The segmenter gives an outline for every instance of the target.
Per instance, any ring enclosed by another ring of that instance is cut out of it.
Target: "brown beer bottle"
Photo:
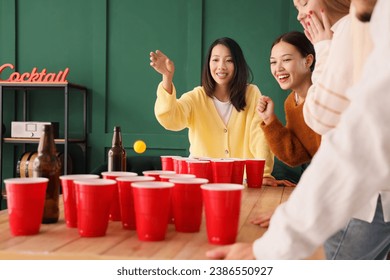
[[[57,155],[53,132],[52,125],[44,125],[43,132],[40,139],[38,147],[38,154],[33,163],[33,177],[44,177],[49,179],[46,194],[42,223],[46,224],[51,223],[56,223],[59,218],[59,199],[60,181],[61,163]]]
[[[114,132],[112,142],[112,146],[109,151],[108,154],[108,171],[126,171],[126,151],[123,147],[122,142],[121,130],[119,126],[115,126],[114,128]]]

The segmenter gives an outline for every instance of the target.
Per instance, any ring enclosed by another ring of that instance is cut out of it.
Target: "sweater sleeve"
[[[178,131],[183,129],[187,127],[191,112],[190,100],[184,96],[178,100],[176,97],[176,90],[173,84],[173,91],[170,95],[163,87],[161,82],[157,89],[157,96],[154,109],[155,115],[158,121],[165,129],[174,131]]]
[[[309,153],[304,146],[295,135],[287,128],[283,126],[281,122],[277,119],[276,119],[267,125],[263,122],[261,125],[272,152],[283,162],[290,166],[294,167],[310,161],[311,157]]]
[[[309,127],[319,134],[323,135],[336,126],[339,121],[342,112],[346,109],[349,104],[349,100],[345,95],[346,90],[352,83],[353,76],[352,57],[351,51],[352,45],[352,41],[350,29],[350,17],[346,16],[337,23],[338,27],[334,31],[334,35],[329,48],[328,52],[323,51],[316,53],[317,61],[312,79],[313,83],[308,91],[303,111],[305,120]],[[339,77],[343,77],[341,80]]]
[[[262,158],[266,160],[264,172],[264,177],[269,177],[274,178],[271,174],[273,170],[274,162],[274,155],[271,150],[263,131],[260,126],[262,120],[255,109],[258,99],[261,95],[261,93],[257,86],[253,86],[252,89],[256,92],[251,96],[255,97],[248,102],[251,109],[250,137],[250,147],[251,153],[255,156],[253,157]]]
[[[322,74],[324,71],[326,61],[329,55],[329,51],[331,44],[331,40],[324,40],[319,42],[314,45],[316,57],[315,67],[313,72],[312,75],[312,83],[315,84],[317,83],[319,78]]]
[[[274,164],[274,155],[271,150],[262,130],[259,127],[259,125],[257,125],[258,129],[258,132],[253,132],[259,134],[260,134],[256,142],[257,147],[256,148],[255,157],[265,159],[266,161],[264,169],[264,177],[273,177],[271,174],[273,170]]]

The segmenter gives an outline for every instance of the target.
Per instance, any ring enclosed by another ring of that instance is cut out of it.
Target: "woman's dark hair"
[[[277,44],[282,41],[290,44],[294,46],[300,53],[303,57],[307,57],[309,54],[313,55],[313,62],[311,66],[310,67],[311,71],[313,71],[315,66],[315,52],[314,47],[310,41],[309,41],[304,33],[297,31],[292,31],[284,34],[278,37],[273,43],[271,47],[271,50]]]
[[[214,41],[209,48],[205,62],[203,66],[202,77],[202,85],[206,93],[209,97],[213,97],[213,94],[215,90],[216,83],[211,74],[209,64],[213,48],[217,45],[223,45],[229,49],[233,60],[234,66],[234,74],[232,79],[229,85],[230,101],[237,111],[245,110],[244,109],[246,106],[245,94],[248,83],[251,83],[253,78],[253,74],[246,61],[241,48],[237,43],[237,42],[230,38],[224,37],[225,38],[220,38]]]

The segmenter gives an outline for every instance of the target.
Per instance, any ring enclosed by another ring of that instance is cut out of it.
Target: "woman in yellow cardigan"
[[[260,125],[262,121],[256,111],[256,105],[261,95],[257,86],[247,83],[251,77],[251,72],[240,47],[233,39],[224,37],[213,42],[208,51],[206,63],[204,64],[202,76],[202,86],[195,87],[192,91],[185,93],[178,99],[173,81],[175,67],[173,62],[159,50],[150,53],[150,64],[158,73],[162,74],[162,82],[158,85],[155,107],[155,115],[160,124],[168,130],[177,131],[187,128],[189,129],[190,157],[234,158],[264,158],[266,162],[263,184],[267,185],[288,184],[290,182],[279,182],[271,176],[274,162],[274,156],[270,150]]]

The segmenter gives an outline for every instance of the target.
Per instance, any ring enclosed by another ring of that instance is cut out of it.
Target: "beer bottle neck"
[[[114,133],[112,141],[112,147],[118,146],[122,147],[122,140],[120,128],[116,127],[114,129]]]
[[[56,154],[56,150],[53,133],[52,129],[50,125],[45,125],[43,130],[43,134],[41,137],[38,147],[38,154],[47,153],[52,154]]]

